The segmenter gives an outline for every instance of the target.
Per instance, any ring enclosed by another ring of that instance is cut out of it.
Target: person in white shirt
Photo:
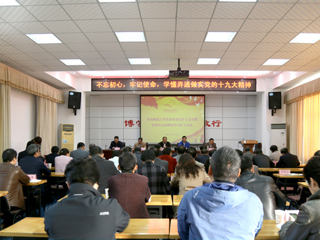
[[[114,150],[112,154],[112,158],[108,159],[108,161],[112,161],[117,169],[118,169],[119,161],[119,157],[122,153],[122,152],[118,150]]]
[[[270,148],[271,152],[272,152],[269,157],[270,157],[270,160],[273,161],[279,161],[280,157],[281,157],[281,153],[278,151],[278,147],[276,145],[272,145]]]
[[[62,148],[60,151],[60,156],[57,156],[55,159],[55,172],[64,172],[67,164],[74,158],[70,157],[70,153],[68,149],[66,148]]]

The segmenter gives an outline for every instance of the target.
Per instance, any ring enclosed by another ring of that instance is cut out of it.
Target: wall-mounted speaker
[[[281,92],[270,92],[268,93],[269,101],[269,109],[281,109]]]
[[[81,105],[81,92],[77,92],[69,91],[68,100],[68,108],[73,109],[80,109]]]

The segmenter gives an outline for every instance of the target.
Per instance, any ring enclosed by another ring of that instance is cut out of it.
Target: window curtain
[[[2,152],[6,149],[11,147],[11,130],[10,123],[11,119],[10,110],[10,86],[9,86],[5,84],[0,84],[0,152],[2,155]],[[0,162],[2,162],[2,156],[1,158]]]
[[[37,97],[37,124],[36,128],[37,136],[41,136],[42,138],[41,151],[42,155],[46,155],[50,153],[51,151],[51,147],[57,145],[57,103],[45,98],[39,97]]]

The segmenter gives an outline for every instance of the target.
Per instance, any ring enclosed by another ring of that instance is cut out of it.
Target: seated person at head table
[[[67,165],[72,159],[70,156],[70,153],[68,149],[66,148],[62,148],[60,151],[60,156],[57,156],[55,159],[55,172],[64,172]]]
[[[182,141],[178,143],[178,146],[181,146],[182,145],[186,147],[187,148],[191,147],[190,146],[190,144],[191,143],[187,142],[187,138],[188,137],[184,136],[182,137]]]
[[[320,157],[312,157],[308,162],[303,170],[304,179],[305,178],[308,185],[309,189],[312,194],[309,198],[307,202],[301,205],[299,209],[299,213],[295,221],[289,221],[284,224],[279,232],[281,240],[292,240],[290,239],[301,240],[307,239],[312,240],[316,240],[320,239],[320,207],[319,209],[320,201]]]
[[[155,154],[156,157],[154,163],[157,166],[159,166],[164,168],[166,173],[168,173],[168,165],[169,165],[168,161],[162,160],[159,158],[159,152],[160,152],[158,148],[156,147],[152,147],[151,150],[153,150]],[[141,162],[141,159],[140,160]]]
[[[277,168],[296,168],[300,166],[300,162],[297,157],[297,156],[290,153],[289,153],[287,148],[282,148],[281,151],[281,155],[282,155],[279,160],[277,164],[276,165]]]
[[[65,173],[67,184],[69,188],[68,197],[50,206],[46,209],[44,218],[45,230],[49,236],[49,239],[115,239],[115,233],[124,231],[128,224],[130,218],[129,214],[125,212],[116,199],[106,199],[97,191],[100,174],[96,161],[92,159],[88,158],[87,159],[71,160],[66,167]]]
[[[270,168],[275,166],[275,165],[266,154],[265,156],[260,148],[259,148],[254,151],[255,155],[252,159],[254,165],[258,166],[260,168]]]
[[[272,145],[271,147],[270,145],[270,149],[272,153],[271,153],[269,157],[270,157],[271,161],[279,161],[280,157],[281,157],[281,153],[278,151],[278,147],[276,145]]]
[[[240,174],[240,158],[234,149],[225,146],[218,149],[214,154],[211,161],[211,166],[213,177],[215,181],[209,184],[207,183],[186,192],[183,197],[178,208],[177,223],[178,221],[178,232],[181,239],[214,239],[218,240],[225,239],[254,239],[262,227],[263,217],[263,210],[262,203],[256,195],[234,184],[237,178]]]
[[[27,148],[27,152],[28,156],[25,157],[20,160],[19,165],[24,172],[31,175],[36,174],[37,179],[41,179],[43,178],[42,174],[49,176],[51,175],[51,171],[46,167],[43,161],[39,158],[40,154],[39,146],[36,144],[32,144]]]
[[[171,184],[172,188],[179,188],[179,195],[184,195],[186,191],[190,190],[196,187],[201,186],[205,183],[212,183],[211,179],[204,170],[197,165],[191,155],[187,153],[185,153],[180,157],[179,164],[177,165],[175,173],[172,179]]]
[[[275,209],[284,209],[286,202],[286,198],[282,192],[278,188],[272,178],[267,176],[259,175],[254,174],[254,170],[252,161],[249,157],[243,156],[241,158],[241,176],[236,180],[235,184],[244,188],[257,195],[263,204],[264,216],[264,220],[275,220]]]
[[[114,141],[111,142],[109,148],[109,149],[114,150],[116,148],[122,149],[123,148],[123,144],[120,140],[119,142],[119,138],[120,137],[116,136],[114,137]]]
[[[204,148],[204,149],[201,150],[201,154],[199,157],[199,154],[195,160],[204,164],[206,164],[207,160],[210,158],[209,153],[209,151],[208,150]]]
[[[216,143],[215,143],[213,138],[210,138],[208,143],[205,143],[204,146],[208,149],[212,149],[212,148],[216,149],[217,148]]]
[[[162,148],[168,147],[171,148],[171,143],[167,141],[167,137],[165,135],[162,139],[162,141],[157,144],[160,145],[161,149]]]
[[[147,143],[143,142],[143,138],[139,137],[138,140],[139,141],[135,143],[133,147],[134,148],[138,147],[142,148],[146,148],[146,144]]]
[[[157,166],[154,163],[155,159],[155,155],[154,151],[150,150],[147,150],[142,153],[141,158],[142,162],[144,162],[142,168],[138,168],[137,171],[138,174],[148,177],[148,184],[151,194],[158,194],[163,195],[170,194],[170,186],[167,175],[163,167]]]
[[[71,151],[70,157],[71,157],[76,160],[82,158],[87,158],[89,157],[89,153],[86,151],[85,150],[85,144],[83,142],[79,142],[77,145],[77,150],[75,150]]]
[[[51,163],[53,168],[54,166],[55,168],[55,159],[58,155],[59,157],[59,147],[57,146],[53,146],[51,149],[51,153],[45,156],[46,162],[47,163]]]
[[[167,147],[163,149],[163,153],[160,157],[159,155],[159,159],[164,160],[168,162],[168,173],[174,173],[176,165],[177,165],[177,162],[175,158],[171,157],[172,153],[171,148]]]
[[[8,191],[8,194],[5,196],[10,206],[11,210],[17,209],[21,209],[25,210],[25,202],[23,193],[22,184],[26,184],[30,182],[30,178],[22,170],[19,166],[14,166],[17,162],[17,152],[13,149],[6,149],[2,154],[3,163],[0,164],[0,191]],[[10,225],[10,223],[6,221],[5,217],[5,226]]]
[[[101,194],[105,194],[105,189],[108,188],[108,182],[107,180],[112,176],[119,174],[118,168],[115,167],[114,163],[105,159],[104,158],[104,154],[102,149],[98,146],[93,146],[90,151],[90,155],[91,159],[95,160],[97,164],[99,170],[100,176],[100,178],[98,182],[98,190]]]
[[[149,216],[146,205],[145,203],[151,200],[151,194],[148,185],[148,178],[144,176],[134,173],[138,167],[136,157],[132,153],[128,152],[123,154],[119,158],[119,169],[123,173],[110,177],[108,180],[109,194],[109,198],[113,198],[117,199],[119,203],[125,211],[129,214],[131,218],[149,218]]]

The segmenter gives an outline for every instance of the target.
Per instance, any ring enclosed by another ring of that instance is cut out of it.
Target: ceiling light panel
[[[291,59],[269,59],[262,65],[283,65]]]
[[[151,63],[151,62],[150,58],[130,58],[128,59],[131,65],[150,65]]]
[[[115,32],[117,37],[120,42],[145,42],[145,37],[143,32]]]
[[[39,44],[51,44],[62,43],[55,35],[51,34],[26,34],[28,37],[34,41]]]
[[[289,42],[291,43],[313,43],[317,42],[320,38],[320,33],[301,33],[299,34],[294,38]]]
[[[208,32],[206,37],[205,42],[231,42],[236,34],[236,32]]]
[[[65,65],[72,66],[83,65],[87,65],[80,59],[61,59],[59,60],[65,64]]]
[[[197,64],[212,64],[210,65],[214,64],[218,64],[220,60],[220,58],[199,58]]]

